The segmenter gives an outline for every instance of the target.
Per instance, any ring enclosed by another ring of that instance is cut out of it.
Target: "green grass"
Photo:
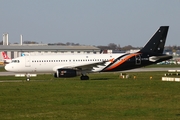
[[[6,71],[4,68],[4,66],[0,65],[0,72],[2,72]]]
[[[125,79],[119,78],[119,73],[111,73],[89,74],[91,80],[87,81],[80,81],[79,77],[71,78],[65,78],[57,79],[52,77],[52,75],[39,75],[35,78],[32,78],[30,82],[23,81],[26,78],[15,78],[22,81],[21,82],[6,82],[0,83],[0,119],[29,120],[49,119],[66,120],[90,120],[94,119],[103,120],[107,120],[114,119],[112,120],[123,119],[131,120],[134,119],[144,119],[148,120],[157,119],[157,120],[162,119],[180,119],[180,82],[162,82],[161,78],[165,72],[144,72],[142,73],[127,73],[131,76],[129,79]],[[14,77],[0,77],[0,80],[9,81],[9,80],[16,81]],[[136,79],[132,79],[134,75],[137,75]],[[152,75],[152,80],[148,79]]]

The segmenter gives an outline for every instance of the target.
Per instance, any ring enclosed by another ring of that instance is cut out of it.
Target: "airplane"
[[[13,59],[9,58],[7,54],[3,51],[1,52],[3,59],[4,63],[7,64],[11,62],[12,60]]]
[[[12,60],[3,50],[1,53],[3,58],[4,64],[9,64]],[[21,53],[21,56],[25,56],[25,53]]]
[[[11,63],[10,63],[5,66],[5,70],[17,73],[22,73],[26,74],[26,80],[29,81],[30,79],[30,74],[37,73],[54,73],[54,77],[56,78],[67,77],[74,77],[80,75],[81,75],[80,79],[83,80],[89,80],[89,76],[87,76],[87,73],[96,72],[107,72],[120,71],[143,67],[149,65],[164,61],[172,58],[172,56],[167,55],[163,53],[165,43],[169,27],[170,26],[160,26],[160,27],[152,37],[145,45],[144,47],[137,52],[133,53],[105,54],[92,54],[70,55],[45,55],[27,56],[19,57],[14,59],[13,58]]]
[[[21,53],[21,56],[25,56],[26,54],[25,53]],[[28,54],[27,53],[27,55],[28,55]]]

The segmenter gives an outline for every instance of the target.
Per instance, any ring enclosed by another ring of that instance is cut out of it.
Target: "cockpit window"
[[[12,60],[12,63],[19,63],[21,61],[17,60]]]

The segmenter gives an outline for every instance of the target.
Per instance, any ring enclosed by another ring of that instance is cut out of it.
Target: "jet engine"
[[[82,73],[78,70],[74,69],[59,69],[55,72],[57,73],[54,73],[54,77],[56,78],[63,77],[73,77],[78,76]]]

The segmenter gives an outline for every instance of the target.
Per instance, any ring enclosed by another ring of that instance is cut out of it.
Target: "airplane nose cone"
[[[6,65],[5,68],[6,71],[11,71],[12,69],[11,70],[9,65]]]

